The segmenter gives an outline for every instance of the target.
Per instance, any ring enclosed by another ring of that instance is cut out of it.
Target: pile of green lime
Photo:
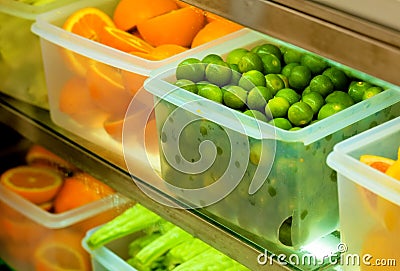
[[[286,130],[298,130],[317,121],[324,119],[354,104],[377,95],[385,89],[349,75],[347,71],[332,65],[322,58],[313,54],[269,43],[262,43],[251,48],[237,48],[230,51],[225,55],[210,54],[201,59],[191,57],[180,62],[177,67],[175,85],[209,99]]]

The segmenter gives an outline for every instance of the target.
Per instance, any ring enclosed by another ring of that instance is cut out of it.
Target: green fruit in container
[[[312,74],[310,69],[306,66],[302,65],[297,65],[299,66],[294,66],[291,70],[289,77],[288,75],[289,82],[289,86],[297,90],[302,90],[309,85],[312,78]]]
[[[322,73],[322,74],[329,77],[331,80],[334,86],[335,91],[336,90],[340,90],[344,91],[347,90],[349,82],[349,80],[346,74],[341,70],[335,67],[331,67],[327,69]]]
[[[339,91],[334,91],[328,95],[325,99],[325,102],[328,103],[340,103],[348,107],[354,104],[354,100],[351,97],[347,92]]]
[[[247,110],[243,112],[244,114],[252,117],[257,119],[258,120],[266,122],[268,121],[267,116],[261,112],[257,110]]]
[[[266,86],[273,94],[274,95],[280,90],[286,87],[286,85],[284,80],[285,79],[280,76],[282,74],[269,74],[265,75]]]
[[[293,63],[299,63],[301,62],[301,58],[303,54],[300,52],[296,50],[289,48],[287,48],[283,55],[283,59],[286,64]]]
[[[356,103],[362,101],[365,91],[371,87],[373,86],[369,83],[364,81],[352,81],[350,84],[348,91],[348,93],[354,101]]]
[[[268,87],[258,86],[251,89],[248,93],[247,97],[247,101],[246,103],[248,108],[253,109],[259,110],[260,111],[264,111],[266,104],[269,100],[273,98],[273,94]]]
[[[309,54],[303,54],[300,61],[301,65],[308,67],[314,75],[319,74],[320,74],[328,67],[328,63],[323,59],[320,57]]]
[[[238,65],[239,62],[242,57],[248,52],[249,52],[247,49],[243,48],[237,48],[229,52],[226,58],[226,62],[229,64],[233,64]]]
[[[223,93],[221,89],[217,86],[212,84],[208,84],[201,87],[198,91],[198,95],[199,95],[210,100],[214,101],[218,103],[222,103],[223,99]]]
[[[293,127],[289,120],[285,118],[281,118],[275,118],[269,121],[268,123],[284,130],[289,130]]]
[[[188,91],[194,93],[198,94],[198,89],[196,85],[193,81],[186,79],[179,79],[173,84]]]
[[[234,86],[232,85],[225,88],[224,87],[225,91],[223,94],[223,100],[226,106],[227,106],[234,109],[239,109],[243,108],[246,102],[247,98],[247,91],[242,88],[239,86]]]
[[[223,62],[223,60],[221,56],[216,54],[210,54],[206,56],[201,60],[201,62],[209,64],[210,63],[216,63]]]
[[[291,72],[293,68],[293,67],[301,65],[299,63],[295,62],[291,63],[290,63],[284,66],[283,67],[281,71],[281,75],[282,74],[288,78],[289,77]]]
[[[288,118],[290,122],[296,126],[304,126],[308,124],[309,124],[313,117],[314,113],[313,108],[312,110],[311,106],[304,102],[300,101],[291,105],[289,109],[288,110]]]
[[[273,44],[267,43],[258,45],[255,51],[258,55],[262,57],[264,55],[268,54],[272,54],[276,56],[279,60],[282,60],[282,53],[279,47]]]
[[[281,68],[282,68],[280,59],[275,55],[273,54],[263,54],[261,57],[261,59],[263,63],[263,73],[266,74],[277,74],[281,73]]]
[[[316,114],[317,114],[320,109],[325,103],[325,101],[321,94],[317,92],[310,92],[309,94],[303,95],[301,101],[302,101],[308,104],[312,109],[315,115]]]
[[[253,87],[258,86],[265,86],[266,84],[266,80],[263,73],[257,70],[251,70],[242,74],[241,78],[239,80],[238,85],[244,89],[248,91],[252,89]]]
[[[317,119],[320,120],[324,119],[341,111],[345,109],[346,107],[346,106],[340,103],[326,103],[326,104],[322,106],[318,113]]]
[[[265,109],[266,115],[271,115],[275,118],[280,117],[285,117],[290,106],[290,104],[285,98],[281,97],[276,97],[275,95],[275,97],[271,99],[268,101]]]
[[[238,63],[239,71],[242,73],[244,73],[251,70],[257,70],[261,72],[263,72],[264,69],[263,62],[258,54],[257,54],[253,52],[248,52],[242,56]]]
[[[312,78],[310,82],[310,90],[314,92],[319,92],[324,98],[334,90],[334,86],[332,82],[329,77],[321,74],[322,75],[318,75]]]
[[[382,92],[383,90],[383,88],[376,86],[375,86],[368,88],[364,93],[362,99],[363,100],[369,99],[370,98]]]
[[[202,63],[199,59],[193,58],[189,58],[184,60],[179,63],[176,69],[176,76],[177,80],[182,79],[186,79],[190,80],[194,82],[198,82],[204,79],[205,77],[205,67],[206,67],[205,63]]]
[[[207,64],[206,68],[205,69],[205,79],[211,83],[220,86],[220,87],[225,85],[229,83],[231,80],[232,75],[232,71],[228,64],[222,61],[219,61],[221,62]]]
[[[299,94],[294,90],[290,88],[282,88],[284,89],[280,89],[275,95],[275,97],[282,97],[286,99],[289,103],[291,105],[292,105],[297,102],[300,101],[301,97],[301,95]]]

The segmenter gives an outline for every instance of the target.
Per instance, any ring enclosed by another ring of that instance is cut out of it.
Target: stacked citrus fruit
[[[331,65],[325,60],[312,54],[266,42],[262,42],[250,48],[235,48],[224,55],[210,54],[201,59],[191,57],[183,60],[178,65],[176,71],[176,85],[209,99],[227,106],[286,130],[297,130],[317,121],[324,119],[356,103],[369,98],[383,91],[383,88],[353,77],[345,70]]]
[[[86,7],[78,10],[70,15],[63,24],[62,29],[112,48],[141,58],[147,61],[159,61],[233,32],[239,30],[242,26],[214,14],[176,0],[156,0],[152,1],[138,0],[120,0],[113,11],[109,13],[95,7]],[[114,139],[121,141],[122,126],[124,117],[130,102],[136,93],[142,86],[147,76],[120,69],[101,63],[69,50],[64,50],[65,62],[75,76],[66,82],[62,88],[59,97],[59,110],[68,115],[78,123],[82,125],[97,128],[103,127]]]

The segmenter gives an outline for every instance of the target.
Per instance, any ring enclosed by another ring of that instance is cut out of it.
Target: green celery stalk
[[[210,248],[210,246],[204,242],[197,238],[194,238],[185,242],[184,242],[173,248],[167,253],[165,257],[164,264],[168,270],[173,270],[177,266],[185,262],[198,255],[206,250]]]
[[[102,226],[97,230],[88,238],[87,242],[88,246],[94,249],[104,245],[114,240],[139,231],[147,228],[162,220],[162,218],[139,204],[135,204],[134,206],[126,210],[121,214],[113,219]]]
[[[128,260],[128,263],[140,271],[144,271],[151,270],[152,264],[158,261],[160,257],[161,257],[171,249],[176,246],[194,237],[185,231],[175,225],[174,227],[139,251],[134,258]]]

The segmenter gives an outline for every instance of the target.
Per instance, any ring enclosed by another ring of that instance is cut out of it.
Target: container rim
[[[374,169],[351,156],[348,154],[351,152],[359,149],[370,143],[375,141],[383,136],[388,136],[399,131],[400,131],[400,117],[398,117],[361,133],[339,143],[335,145],[333,151],[327,156],[327,164],[339,174],[344,176],[353,182],[390,201],[400,206],[400,182],[397,180],[379,171]]]
[[[59,229],[67,227],[111,209],[117,206],[127,203],[128,199],[118,193],[116,193],[96,201],[89,203],[77,208],[72,209],[68,211],[57,214],[54,214],[46,211],[10,190],[0,184],[0,189],[1,201],[35,222],[50,229]]]

